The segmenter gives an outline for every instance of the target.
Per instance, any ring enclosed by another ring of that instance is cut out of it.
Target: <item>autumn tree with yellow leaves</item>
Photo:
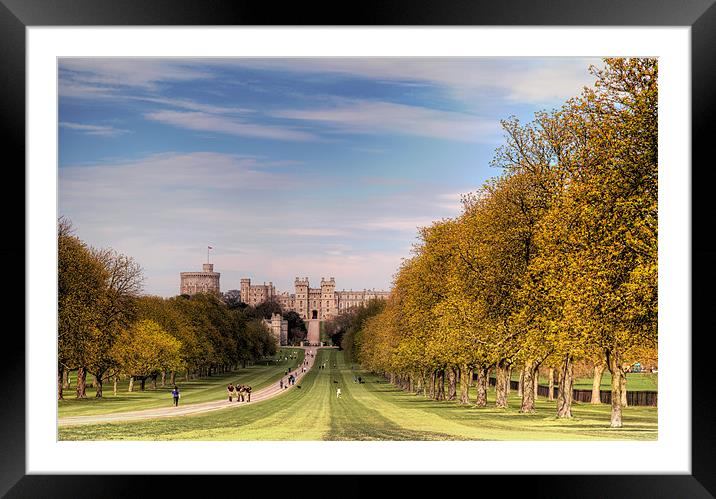
[[[573,370],[576,362],[606,367],[612,374],[612,427],[622,426],[622,408],[626,401],[626,367],[637,358],[656,358],[657,338],[657,177],[658,67],[655,58],[609,58],[602,68],[591,67],[596,83],[555,111],[537,113],[533,122],[523,124],[513,117],[502,122],[506,142],[497,150],[492,164],[504,172],[474,193],[465,195],[463,215],[422,229],[412,257],[404,262],[395,278],[393,294],[384,311],[367,322],[361,335],[361,360],[365,366],[385,374],[392,380],[408,378],[407,386],[438,400],[444,398],[445,372],[450,380],[447,399],[453,394],[453,380],[460,374],[461,402],[467,403],[467,389],[475,371],[478,381],[477,406],[486,406],[487,370],[495,369],[497,407],[506,407],[510,368],[521,369],[522,412],[532,413],[540,367],[557,368],[560,377],[556,417],[571,418]]]

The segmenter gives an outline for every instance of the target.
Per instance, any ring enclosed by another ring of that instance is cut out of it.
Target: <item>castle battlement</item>
[[[295,277],[294,283],[295,293],[290,293],[286,291],[277,293],[272,284],[256,286],[250,284],[250,278],[241,278],[241,301],[250,305],[255,306],[271,299],[276,300],[281,306],[284,311],[294,311],[306,320],[318,319],[323,320],[329,319],[350,308],[363,306],[373,299],[387,299],[390,291],[373,290],[351,291],[345,290],[335,290],[336,282],[334,277],[327,278],[321,277],[321,288],[311,288],[308,277]]]

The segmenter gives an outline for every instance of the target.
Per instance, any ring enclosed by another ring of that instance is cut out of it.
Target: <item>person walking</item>
[[[245,389],[246,390],[247,398],[246,402],[250,402],[252,387],[248,385],[247,385]]]
[[[234,383],[230,383],[227,388],[228,396],[228,401],[232,403],[233,399],[235,388],[233,384]]]
[[[283,389],[284,385],[283,379],[281,379],[280,382],[280,389]]]
[[[341,398],[341,389],[339,388],[337,388],[337,398]]]
[[[179,405],[178,404],[180,396],[180,392],[177,385],[175,385],[172,391],[173,401],[175,407]]]

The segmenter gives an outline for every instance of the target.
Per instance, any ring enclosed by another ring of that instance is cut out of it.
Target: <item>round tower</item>
[[[184,294],[191,295],[199,293],[220,293],[220,273],[213,271],[213,264],[204,263],[202,268],[202,272],[184,272],[180,273],[180,294]]]

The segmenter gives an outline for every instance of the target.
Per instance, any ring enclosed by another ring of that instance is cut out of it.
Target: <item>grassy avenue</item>
[[[345,361],[343,352],[333,349],[320,349],[317,354],[316,365],[300,383],[301,388],[293,387],[285,393],[265,401],[199,415],[133,422],[59,427],[59,440],[407,440],[657,440],[657,407],[625,407],[624,428],[609,429],[610,409],[609,405],[573,404],[573,420],[555,418],[555,402],[538,397],[535,415],[519,414],[519,399],[514,391],[510,392],[510,407],[503,409],[494,408],[494,388],[490,388],[490,404],[485,409],[461,405],[453,401],[436,401],[402,391],[381,378],[355,369]],[[256,389],[278,382],[288,367],[297,365],[303,360],[303,352],[297,348],[298,356],[290,361],[261,363],[228,375],[181,383],[184,405],[223,398],[229,381],[251,384]],[[167,389],[138,393],[118,392],[117,398],[110,395],[100,401],[62,401],[59,405],[59,416],[100,414],[167,406],[172,405]],[[362,376],[363,384],[354,383],[354,376]],[[652,379],[644,380],[645,387],[652,387]],[[336,387],[341,387],[341,398],[336,397]],[[318,368],[325,361],[326,369]],[[476,396],[471,389],[471,401]]]

